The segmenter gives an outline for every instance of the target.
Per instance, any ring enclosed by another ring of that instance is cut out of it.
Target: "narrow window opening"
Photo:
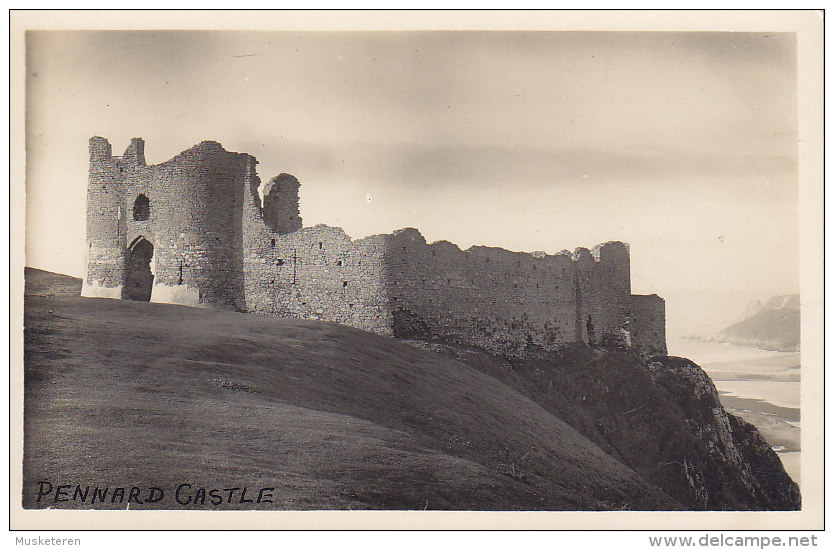
[[[143,194],[139,194],[135,200],[133,207],[133,217],[134,221],[144,221],[149,219],[150,211],[148,197]]]
[[[276,244],[276,241],[273,237],[270,242],[272,248],[274,248]]]
[[[348,286],[348,282],[347,281],[343,281],[343,287],[347,287]]]
[[[324,243],[320,242],[318,244],[319,249],[322,249],[323,248],[323,244]]]

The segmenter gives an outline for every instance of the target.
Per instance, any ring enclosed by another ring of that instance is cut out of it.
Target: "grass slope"
[[[495,378],[434,353],[343,326],[322,322],[271,318],[166,305],[78,297],[81,281],[27,268],[25,310],[24,507],[90,507],[90,503],[36,501],[39,480],[75,486],[161,487],[167,494],[161,502],[141,505],[145,508],[182,507],[173,500],[173,489],[181,483],[216,489],[239,487],[275,487],[272,504],[223,503],[222,508],[293,509],[456,509],[467,510],[664,509],[678,507],[669,497],[543,408]],[[125,503],[107,501],[94,507],[125,508]],[[208,499],[199,509],[214,507]]]

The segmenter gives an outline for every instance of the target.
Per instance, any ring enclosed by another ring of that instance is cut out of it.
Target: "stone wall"
[[[532,345],[548,348],[576,340],[575,266],[568,255],[536,257],[528,253],[511,252],[500,248],[474,247],[462,252],[455,244],[444,241],[428,244],[416,229],[405,229],[394,233],[386,249],[384,265],[386,286],[389,291],[389,307],[401,317],[426,328],[427,336],[471,344],[488,349],[514,352]]]
[[[600,343],[609,338],[618,336],[622,328],[630,306],[630,257],[627,245],[621,242],[609,242],[594,247],[590,252],[580,248],[578,255],[582,257],[577,263],[579,272],[581,299],[582,306],[579,319],[584,331],[582,341],[589,343]],[[593,327],[594,337],[588,334],[589,319]]]
[[[353,241],[341,229],[322,225],[281,235],[270,229],[261,221],[256,196],[252,194],[247,209],[245,239],[246,302],[253,313],[327,320],[389,336],[449,340],[513,354],[532,346],[550,349],[588,337],[583,319],[590,315],[596,324],[596,344],[606,336],[619,337],[629,310],[627,249],[620,243],[607,243],[598,260],[586,248],[576,254],[585,261],[581,277],[579,263],[568,253],[535,256],[496,248],[473,247],[465,251],[446,241],[428,244],[416,229],[404,229],[389,235],[379,235]],[[604,280],[612,283],[610,288],[599,289],[595,285]],[[577,289],[578,280],[587,280],[585,287]],[[606,304],[615,304],[612,311],[606,310]]]
[[[665,328],[665,301],[655,294],[650,295],[632,295],[628,330],[631,335],[632,344],[649,352],[663,355],[667,354]]]
[[[374,236],[354,241],[341,229],[322,225],[282,234],[265,224],[257,190],[257,177],[252,166],[243,214],[245,290],[248,310],[253,313],[327,320],[385,335],[391,335],[391,312],[387,306],[386,295],[383,283],[383,256],[386,236]]]

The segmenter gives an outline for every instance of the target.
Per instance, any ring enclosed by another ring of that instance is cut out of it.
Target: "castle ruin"
[[[268,182],[261,195],[254,156],[226,151],[218,142],[204,141],[162,164],[146,165],[143,140],[135,137],[123,155],[114,157],[108,140],[94,136],[89,142],[90,163],[87,202],[87,269],[81,296],[137,300],[227,309],[258,314],[326,320],[387,336],[455,341],[503,353],[515,353],[534,345],[549,350],[571,342],[598,343],[610,338],[652,353],[665,354],[665,303],[658,295],[631,295],[629,249],[625,243],[613,242],[554,255],[514,252],[476,245],[464,251],[446,240],[429,244],[415,228],[353,240],[340,228],[327,226],[303,227],[299,211],[299,181],[285,173]]]

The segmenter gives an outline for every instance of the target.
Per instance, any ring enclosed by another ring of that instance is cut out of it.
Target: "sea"
[[[689,358],[703,368],[713,381],[719,393],[721,401],[727,411],[753,424],[781,459],[786,471],[796,483],[800,485],[800,429],[800,352],[777,352],[723,343],[701,341],[682,338],[672,338],[667,343],[669,355]]]

